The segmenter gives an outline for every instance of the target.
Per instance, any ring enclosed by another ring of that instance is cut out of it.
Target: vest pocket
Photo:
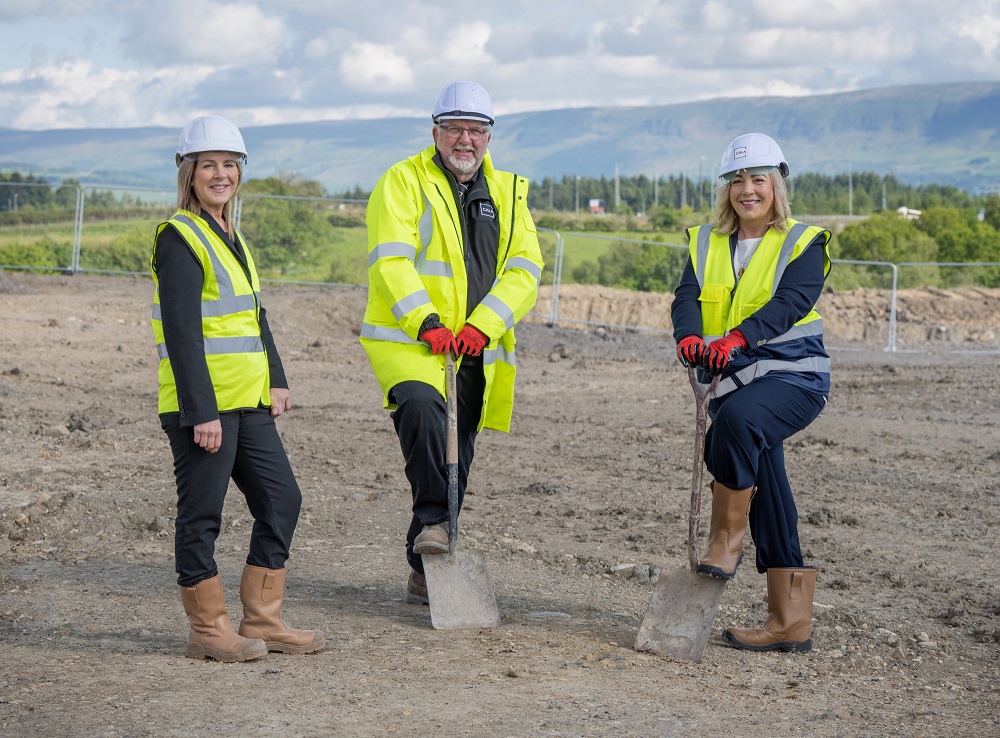
[[[702,321],[702,333],[706,336],[721,336],[725,329],[725,319],[728,314],[731,304],[731,294],[724,284],[705,284],[702,289],[699,299],[701,305]]]
[[[738,325],[751,316],[764,306],[762,304],[745,304],[740,306],[739,311],[739,320],[733,325]]]

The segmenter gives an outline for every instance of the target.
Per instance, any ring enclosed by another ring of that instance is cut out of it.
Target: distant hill
[[[865,171],[894,175],[902,182],[951,184],[977,194],[998,190],[1000,115],[1000,81],[883,88],[823,96],[718,99],[666,106],[562,109],[501,116],[490,148],[498,165],[535,179],[572,175],[613,177],[617,162],[623,175],[714,175],[724,146],[738,134],[758,129],[773,136],[780,143],[793,171],[832,174]],[[265,177],[289,172],[320,181],[331,192],[360,186],[369,190],[386,167],[430,143],[430,118],[395,119],[336,121],[249,127],[243,130],[250,153],[249,177]],[[153,128],[28,131],[0,129],[0,170],[30,173],[53,180],[72,177],[91,183],[172,187],[176,176],[172,158],[179,130]]]

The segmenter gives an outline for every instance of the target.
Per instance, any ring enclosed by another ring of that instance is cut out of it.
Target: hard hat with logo
[[[732,141],[724,152],[721,163],[720,176],[724,181],[730,181],[737,172],[746,170],[751,174],[767,174],[777,169],[784,178],[789,175],[789,167],[778,144],[770,137],[761,133],[750,133],[739,136]]]
[[[188,122],[181,133],[175,158],[178,168],[185,157],[202,152],[219,151],[234,153],[245,164],[247,160],[247,153],[243,138],[238,128],[228,120],[217,116],[200,116]]]
[[[494,124],[494,112],[490,97],[486,90],[476,82],[466,81],[457,81],[447,85],[440,93],[432,115],[433,122],[437,123],[443,120],[462,119],[476,119],[481,120],[490,125]]]

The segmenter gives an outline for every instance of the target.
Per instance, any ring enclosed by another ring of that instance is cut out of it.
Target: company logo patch
[[[481,216],[492,219],[496,217],[495,214],[495,210],[492,203],[488,202],[480,202],[480,208]]]
[[[734,151],[733,159],[747,158],[747,147],[737,147]]]

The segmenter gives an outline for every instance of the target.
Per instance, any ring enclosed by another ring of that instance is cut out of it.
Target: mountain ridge
[[[1000,138],[1000,82],[967,82],[890,87],[798,97],[721,98],[659,106],[569,108],[500,115],[490,148],[497,166],[535,179],[567,176],[614,177],[616,164],[621,175],[713,177],[723,148],[736,135],[758,129],[779,141],[794,175],[811,171],[829,175],[865,171],[894,176],[905,184],[950,184],[977,194],[996,190],[997,143]],[[292,174],[320,181],[331,193],[355,187],[370,189],[387,166],[430,145],[430,117],[322,121],[242,127],[249,152],[249,178]],[[173,188],[175,180],[173,157],[178,131],[172,127],[65,129],[33,131],[0,128],[0,170],[35,174],[54,182],[69,177],[91,184]]]

